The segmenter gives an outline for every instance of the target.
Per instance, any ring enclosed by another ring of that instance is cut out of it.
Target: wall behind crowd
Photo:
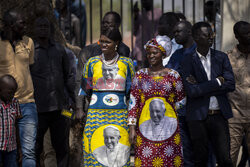
[[[248,0],[222,0],[223,4],[222,9],[223,26],[222,29],[222,51],[226,51],[229,50],[234,47],[234,46],[237,42],[234,36],[233,29],[233,25],[238,21],[243,20],[249,22],[250,22],[250,1]]]

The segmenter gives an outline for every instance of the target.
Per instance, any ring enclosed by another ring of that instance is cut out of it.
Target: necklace
[[[116,53],[116,56],[111,60],[106,61],[104,55],[105,54],[101,54],[101,58],[103,63],[107,66],[112,66],[118,61],[119,55],[120,54]]]
[[[148,74],[151,76],[155,77],[160,76],[164,76],[165,74],[165,70],[164,72],[165,68],[163,68],[157,71],[153,71],[150,69],[148,70]]]

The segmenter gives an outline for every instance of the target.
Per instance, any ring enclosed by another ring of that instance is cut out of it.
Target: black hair
[[[159,25],[170,24],[173,26],[175,26],[175,24],[179,21],[179,17],[175,14],[177,13],[171,12],[167,12],[163,14],[162,15],[159,20]]]
[[[211,25],[209,23],[205,22],[198,22],[194,24],[192,28],[192,35],[194,38],[197,34],[198,36],[199,30],[203,27],[210,27],[211,29]]]
[[[6,74],[6,75],[1,76],[0,79],[0,87],[1,89],[2,85],[5,81],[3,80],[7,79],[7,81],[10,81],[14,83],[15,85],[16,90],[18,87],[18,85],[14,77],[11,75]]]
[[[175,25],[184,24],[186,28],[187,29],[192,31],[192,24],[188,21],[185,20],[177,22],[177,24]]]
[[[107,37],[115,42],[119,42],[120,43],[122,39],[120,32],[118,28],[110,28],[106,29],[102,27],[101,30],[101,35],[103,35]]]
[[[249,23],[245,21],[239,21],[236,23],[235,24],[233,28],[234,34],[237,35],[238,35],[238,32],[241,27],[244,26],[250,25],[250,23]]]
[[[0,37],[1,35],[2,40],[8,40],[8,38],[6,34],[5,35],[5,30],[9,30],[12,25],[16,22],[18,14],[20,13],[19,10],[16,9],[16,8],[12,8],[4,12],[2,19],[3,26],[0,32]]]
[[[179,22],[180,21],[186,20],[186,18],[184,14],[179,12],[177,14],[176,12],[176,16],[179,18]]]
[[[204,13],[208,21],[213,22],[215,22],[216,13],[220,11],[220,5],[219,1],[214,2],[216,1],[214,0],[211,0],[207,1],[204,5]]]
[[[206,2],[205,5],[206,6],[213,7],[214,5],[214,1],[210,0]]]
[[[11,9],[10,9],[4,12],[3,16],[2,21],[5,27],[6,26],[10,26],[14,24],[15,23],[17,19],[17,15],[19,12],[17,9],[13,8]]]
[[[56,0],[56,4],[55,2],[56,8],[60,10],[62,4],[63,2],[64,7],[63,5],[64,8],[62,9],[66,9],[68,5],[67,2],[68,4],[67,0],[61,0],[63,1],[57,0]],[[59,10],[58,12],[60,12]]]
[[[207,7],[214,8],[215,7],[216,8],[216,12],[218,12],[220,8],[220,1],[218,0],[210,0],[208,1],[204,4],[206,8]]]
[[[115,23],[120,25],[121,23],[121,19],[120,15],[116,12],[112,11],[108,12],[104,15],[103,19],[104,18],[109,15],[113,15],[115,20]]]

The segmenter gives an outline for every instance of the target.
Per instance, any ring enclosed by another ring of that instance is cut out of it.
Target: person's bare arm
[[[136,138],[136,129],[135,131],[136,127],[135,125],[129,125],[130,133],[129,134],[129,138],[130,144],[133,144],[131,145],[135,144]]]

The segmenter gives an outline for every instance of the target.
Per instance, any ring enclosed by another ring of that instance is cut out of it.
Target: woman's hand
[[[131,145],[135,144],[136,138],[136,136],[135,125],[129,125],[130,130],[129,139]]]

